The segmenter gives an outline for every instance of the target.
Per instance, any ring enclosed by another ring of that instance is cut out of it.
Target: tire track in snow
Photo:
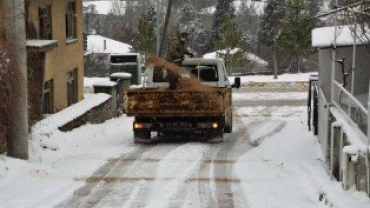
[[[130,158],[135,158],[146,152],[151,150],[154,147],[145,146],[141,146],[136,149],[129,153],[128,153],[117,159],[111,160],[94,172],[92,176],[85,180],[85,185],[75,191],[72,198],[64,204],[57,206],[57,208],[67,207],[70,208],[78,208],[82,207],[87,208],[94,207],[102,199],[108,194],[111,188],[111,184],[108,183],[109,180],[107,180],[110,173],[114,172],[116,168],[121,167],[128,167],[133,164],[134,160],[127,160]]]

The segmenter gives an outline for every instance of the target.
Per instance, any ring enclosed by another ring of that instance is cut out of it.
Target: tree
[[[299,58],[304,57],[311,55],[311,31],[314,25],[312,21],[307,21],[310,17],[310,11],[305,8],[305,2],[302,0],[291,0],[287,8],[284,21],[282,24],[281,34],[278,39],[278,45],[283,49],[286,54],[296,57],[296,64],[297,72],[299,72]]]
[[[134,42],[137,49],[141,52],[143,52],[150,55],[154,55],[156,51],[155,47],[156,39],[156,32],[155,27],[156,15],[157,15],[154,9],[155,8],[150,7],[147,12],[142,13],[142,14],[139,20],[138,25],[137,31],[134,37]]]
[[[278,40],[282,30],[281,26],[283,22],[285,13],[285,0],[270,0],[267,4],[265,8],[261,23],[260,29],[258,33],[258,39],[260,43],[268,47],[271,47],[271,52],[272,62],[274,74],[274,79],[277,79],[277,70],[278,72],[277,60]]]
[[[230,19],[233,19],[235,14],[235,9],[233,5],[233,0],[218,0],[215,13],[214,12],[212,31],[212,41],[214,42],[219,40],[219,30],[221,26],[225,20],[227,14],[230,15]]]
[[[351,2],[351,0],[331,0],[330,3],[330,7],[333,8],[336,6],[337,6],[339,7],[344,6],[350,2]],[[337,1],[337,5],[336,5],[336,1]]]
[[[223,22],[219,29],[219,40],[213,43],[216,49],[222,49],[220,50],[226,49],[226,51],[224,59],[227,67],[230,69],[233,67],[239,67],[239,65],[237,66],[232,64],[232,63],[237,64],[243,64],[240,60],[244,59],[243,58],[241,54],[235,53],[235,57],[232,57],[231,50],[240,46],[241,44],[242,39],[242,35],[237,31],[237,28],[234,22],[231,18],[232,18],[230,14],[226,14]],[[234,63],[232,60],[235,59]]]
[[[179,12],[178,27],[181,28],[185,28],[186,30],[189,34],[189,43],[190,47],[195,53],[199,54],[203,54],[208,51],[211,47],[210,32],[205,29],[205,27],[200,20],[198,15],[193,7],[187,5],[182,8]]]

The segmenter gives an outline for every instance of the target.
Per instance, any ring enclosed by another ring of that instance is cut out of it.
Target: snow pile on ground
[[[234,92],[232,96],[233,101],[255,100],[281,100],[282,97],[284,97],[284,100],[306,100],[308,97],[308,93],[306,92],[297,92],[277,93],[268,93],[270,92],[262,93],[242,93]]]
[[[253,82],[268,82],[266,83],[273,82],[308,82],[311,75],[314,75],[318,73],[316,72],[311,72],[309,73],[287,74],[278,75],[278,79],[274,79],[273,75],[257,75],[243,76],[239,76],[241,79],[241,83],[243,84]],[[232,82],[234,79],[234,77],[239,77],[235,75],[236,76],[230,76],[229,78]]]
[[[257,108],[248,108],[240,109],[239,113],[242,117],[242,120],[245,124],[252,144],[255,148],[243,155],[234,166],[234,177],[241,179],[241,184],[233,188],[242,192],[248,202],[244,202],[247,207],[259,208],[272,207],[297,208],[295,207],[306,208],[319,207],[358,208],[370,208],[370,201],[366,194],[353,191],[343,191],[341,183],[331,180],[326,170],[320,148],[316,138],[307,129],[305,117],[306,114],[305,107],[274,107],[270,108],[262,107]],[[260,113],[256,113],[256,111],[269,112],[275,112],[267,116]],[[327,205],[318,199],[322,198],[328,200]]]
[[[115,158],[130,151],[135,148],[130,137],[132,130],[126,126],[132,126],[132,118],[122,117],[109,120],[102,124],[96,125],[89,124],[69,132],[61,132],[55,129],[48,134],[43,134],[33,133],[32,140],[30,149],[31,157],[30,161],[23,161],[6,157],[0,156],[0,207],[28,208],[33,207],[41,208],[44,207],[54,207],[71,196],[76,189],[84,184],[84,181],[79,181],[75,178],[87,178],[99,167],[105,163],[111,158]],[[48,123],[52,126],[44,126],[48,129],[52,129],[54,124],[49,122],[42,123]],[[124,140],[124,135],[127,135]]]

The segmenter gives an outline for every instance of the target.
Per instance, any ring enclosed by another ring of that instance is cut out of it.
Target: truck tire
[[[136,130],[134,132],[134,142],[137,143],[150,143],[151,141],[151,133],[150,131]]]
[[[232,133],[233,123],[232,112],[230,112],[232,111],[228,112],[226,117],[225,119],[225,123],[224,132],[227,133]]]

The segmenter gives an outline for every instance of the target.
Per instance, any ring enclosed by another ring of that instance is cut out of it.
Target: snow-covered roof
[[[246,59],[255,63],[260,67],[264,67],[268,66],[268,62],[264,60],[258,56],[254,54],[247,52],[243,52],[244,55]],[[219,58],[219,54],[225,54],[227,53],[226,49],[222,49],[224,50],[219,50],[214,52],[208,53],[203,55],[203,58],[210,59],[215,59]],[[230,54],[232,55],[242,50],[243,49],[237,48],[235,48],[230,50]]]
[[[106,15],[111,13],[117,15],[123,15],[125,12],[126,1],[112,0],[106,0],[104,1],[83,1],[83,6],[86,7],[94,7],[95,13],[98,14]],[[90,8],[88,11],[91,12]]]
[[[356,37],[357,46],[358,45],[368,44],[370,39],[370,32],[369,28],[364,34],[361,28],[357,27],[357,29],[355,27],[354,25],[349,25],[345,26],[338,26],[336,31],[335,27],[327,27],[317,28],[312,31],[312,47],[323,48],[331,47],[335,44],[338,46],[349,46],[354,44],[354,37]],[[355,30],[357,30],[357,35],[355,35]]]
[[[95,83],[94,82],[93,87],[113,87],[117,85],[117,83],[112,81],[103,81]]]
[[[88,35],[87,38],[87,48],[86,53],[111,53],[109,54],[116,53],[121,53],[119,54],[131,52],[133,48],[131,45],[114,40],[100,35]]]

